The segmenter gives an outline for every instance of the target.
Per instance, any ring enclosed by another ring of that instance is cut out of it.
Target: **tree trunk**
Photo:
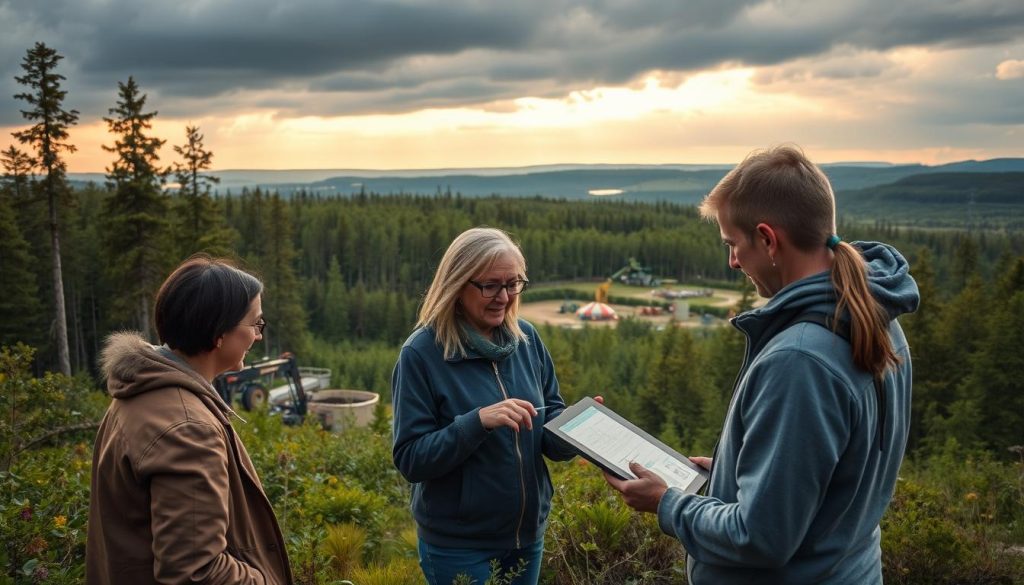
[[[61,373],[70,376],[71,372],[63,284],[60,248],[59,229],[57,219],[57,195],[54,191],[52,179],[48,177],[48,194],[50,218],[51,242],[54,299],[55,303],[55,330],[59,369]]]
[[[141,299],[140,313],[140,322],[142,334],[148,341],[152,342],[155,338],[152,334],[150,322],[150,316],[149,299],[147,295],[143,295]]]

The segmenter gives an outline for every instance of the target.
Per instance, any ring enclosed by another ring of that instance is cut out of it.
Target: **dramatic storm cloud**
[[[467,109],[495,112],[519,109],[523,98],[566,100],[598,88],[642,88],[654,76],[662,86],[679,84],[707,72],[747,71],[749,87],[763,97],[783,93],[830,100],[873,98],[863,106],[936,123],[1020,125],[1024,87],[1024,3],[1019,0],[850,0],[846,2],[713,0],[519,0],[513,3],[460,0],[341,2],[334,0],[201,0],[0,0],[0,18],[5,34],[0,37],[0,126],[20,125],[14,79],[26,49],[42,40],[65,56],[61,66],[69,92],[68,105],[82,111],[83,123],[98,120],[113,103],[117,84],[132,74],[163,117],[190,120],[247,115],[270,116],[272,120],[406,114],[433,109]],[[901,109],[898,104],[921,100],[921,107]]]

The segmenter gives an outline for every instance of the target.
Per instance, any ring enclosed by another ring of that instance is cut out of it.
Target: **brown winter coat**
[[[151,345],[135,334],[121,333],[110,336],[102,356],[102,365],[113,400],[101,424],[95,443],[86,562],[88,583],[95,585],[120,584],[173,584],[184,583],[285,585],[293,583],[282,534],[249,456],[228,420],[231,411],[209,384],[183,362]]]

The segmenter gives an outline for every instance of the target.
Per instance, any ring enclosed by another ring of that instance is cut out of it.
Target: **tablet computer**
[[[646,432],[590,397],[586,397],[566,409],[544,425],[546,429],[576,448],[583,457],[620,479],[637,479],[629,469],[629,462],[634,461],[657,474],[671,487],[681,488],[685,493],[695,493],[708,480],[708,472]]]

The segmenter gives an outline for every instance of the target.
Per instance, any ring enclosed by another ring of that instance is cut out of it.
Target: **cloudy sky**
[[[933,163],[1024,155],[1024,1],[1015,0],[408,0],[352,2],[343,0],[0,0],[0,149],[11,143],[10,133],[23,125],[15,80],[26,50],[39,41],[59,50],[67,95],[65,105],[82,113],[71,139],[80,150],[69,158],[70,171],[103,171],[112,157],[100,147],[113,142],[102,119],[116,101],[117,83],[133,76],[158,114],[155,131],[168,140],[162,159],[173,160],[171,145],[183,143],[186,123],[200,126],[217,168],[317,168],[382,169],[505,166],[564,163],[729,163],[755,148],[794,141],[820,162],[860,160]]]

